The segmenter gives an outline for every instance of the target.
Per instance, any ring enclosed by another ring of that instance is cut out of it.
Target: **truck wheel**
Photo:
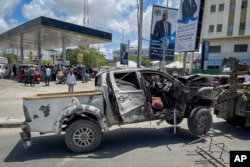
[[[191,112],[188,118],[188,127],[191,132],[197,135],[203,135],[207,133],[210,129],[212,125],[212,116],[210,112],[211,111],[206,108],[202,107],[195,107]]]
[[[76,120],[78,121],[74,122],[67,128],[65,136],[65,142],[68,148],[72,151],[76,153],[81,153],[94,151],[100,144],[102,140],[102,132],[99,126],[95,123],[91,121],[87,120]]]
[[[176,125],[180,124],[183,120],[185,118],[183,117],[177,117],[176,120]],[[166,121],[168,124],[173,125],[174,125],[174,117],[173,119],[167,120]]]

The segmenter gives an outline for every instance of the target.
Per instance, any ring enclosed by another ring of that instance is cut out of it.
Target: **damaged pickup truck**
[[[95,80],[95,91],[53,93],[45,94],[37,94],[30,97],[23,98],[23,108],[26,121],[21,124],[22,131],[20,134],[25,148],[31,147],[31,132],[39,132],[40,134],[51,133],[58,134],[65,133],[65,143],[70,150],[76,153],[80,153],[93,151],[100,145],[103,138],[103,132],[108,131],[111,126],[116,125],[121,125],[148,121],[159,120],[158,124],[164,121],[172,125],[180,124],[184,118],[188,118],[187,120],[188,126],[191,132],[197,135],[204,135],[210,130],[212,123],[212,118],[210,106],[212,105],[214,96],[211,93],[211,87],[200,87],[197,83],[192,83],[192,79],[185,79],[183,78],[179,80],[166,73],[149,69],[125,69],[127,70],[104,71],[97,74]]]

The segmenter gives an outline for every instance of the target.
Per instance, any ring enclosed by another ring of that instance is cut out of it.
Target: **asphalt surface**
[[[39,93],[44,93],[63,92],[67,92],[69,87],[65,84],[56,84],[56,81],[51,81],[49,86],[45,86],[44,82],[37,84],[33,87],[29,85],[25,87],[24,83],[18,82],[16,78],[10,77],[12,78],[0,79],[0,128],[11,128],[20,127],[20,123],[24,121],[24,117],[22,103],[22,98],[25,97],[33,95]],[[83,83],[81,81],[77,81],[77,83],[75,87],[74,86],[74,91],[94,90],[94,79],[91,80],[91,81]]]
[[[250,151],[250,128],[239,127],[232,125],[221,119],[213,115],[213,124],[211,129],[206,136],[197,136],[191,133],[188,129],[186,119],[177,127],[177,131],[175,135],[173,126],[163,123],[158,127],[155,121],[135,124],[129,124],[121,126],[113,126],[110,131],[104,133],[105,139],[99,149],[93,153],[77,156],[69,154],[63,142],[63,136],[40,136],[37,134],[33,134],[34,144],[30,150],[24,152],[18,133],[21,129],[16,127],[20,127],[20,123],[24,121],[22,102],[22,98],[39,93],[67,92],[68,88],[67,85],[57,84],[51,81],[50,86],[44,86],[44,83],[36,84],[35,87],[25,86],[12,78],[10,79],[0,79],[0,136],[2,143],[1,150],[12,148],[11,152],[7,155],[3,153],[2,158],[6,157],[0,166],[5,166],[7,165],[12,166],[17,162],[24,162],[24,166],[33,166],[34,162],[32,158],[36,155],[35,159],[36,163],[42,159],[55,158],[48,162],[58,164],[52,166],[72,166],[72,163],[76,163],[73,166],[101,166],[156,166],[204,166],[208,167],[223,166],[228,167],[230,151]],[[94,90],[94,80],[84,84],[80,80],[75,87],[74,91]],[[46,166],[42,160],[38,166]],[[14,147],[13,142],[18,141]],[[61,164],[62,159],[65,164]],[[15,141],[9,142],[13,139]],[[83,157],[85,161],[82,161]],[[16,164],[18,167],[20,164]]]

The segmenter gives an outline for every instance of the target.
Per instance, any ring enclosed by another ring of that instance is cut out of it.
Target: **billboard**
[[[127,65],[128,65],[128,51],[127,53],[128,45],[127,44],[121,43],[120,46],[120,64]]]
[[[170,60],[171,62],[174,58],[175,40],[176,33],[176,29],[178,14],[178,10],[176,9],[153,5],[151,25],[151,31],[149,47],[149,55],[150,59],[158,60],[162,60],[163,58],[164,50],[165,52],[165,60]]]
[[[201,61],[201,69],[203,70],[207,70],[207,66],[208,62],[209,52],[210,42],[208,41],[203,41],[202,46]]]
[[[178,52],[194,51],[199,49],[196,40],[199,40],[200,34],[200,31],[197,30],[202,28],[198,28],[198,24],[202,20],[198,18],[203,16],[200,13],[201,0],[180,0],[180,5],[179,10],[177,27],[176,34],[176,40],[175,51]]]

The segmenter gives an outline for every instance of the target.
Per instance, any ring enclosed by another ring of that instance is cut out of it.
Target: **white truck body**
[[[30,132],[51,133],[61,133],[61,120],[67,116],[72,114],[78,110],[83,111],[90,112],[96,115],[101,119],[101,113],[103,113],[103,97],[101,92],[91,91],[86,92],[82,92],[62,93],[37,94],[30,97],[23,98],[23,106],[25,114],[29,115],[30,120],[26,120],[26,122],[30,128]],[[101,121],[100,124],[104,125]],[[106,129],[106,127],[103,128]]]

